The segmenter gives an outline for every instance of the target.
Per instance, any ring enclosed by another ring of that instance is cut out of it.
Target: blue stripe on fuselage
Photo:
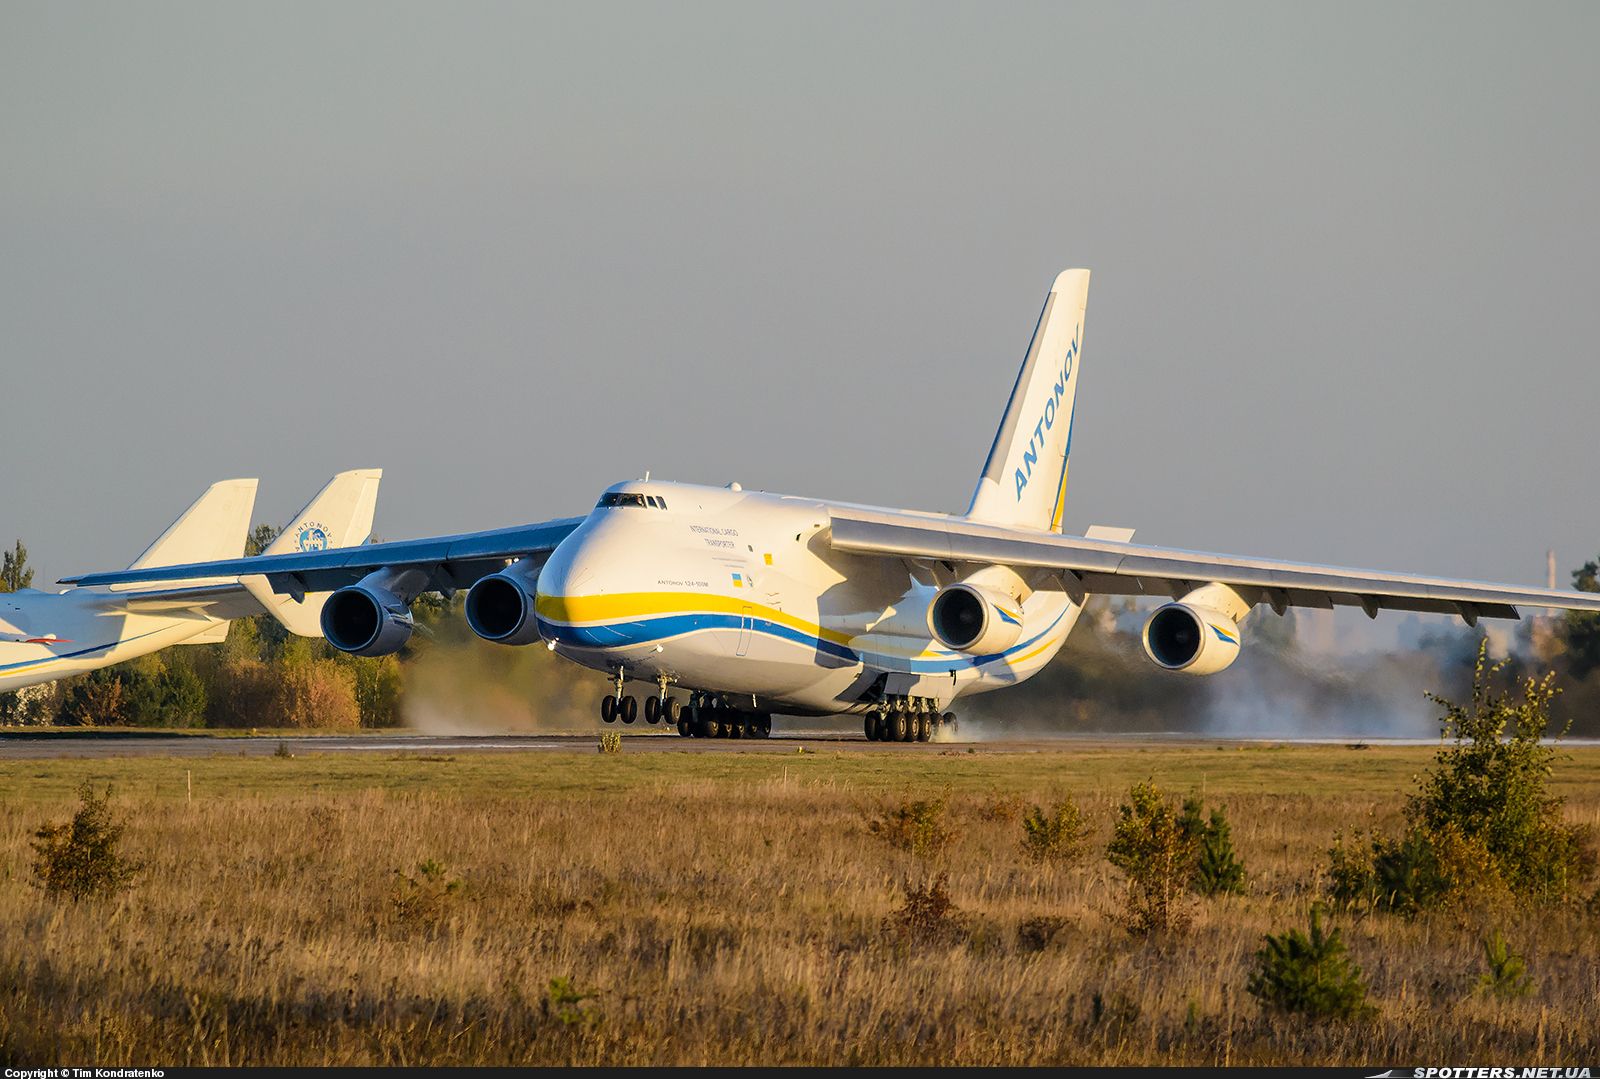
[[[573,647],[596,649],[618,649],[644,646],[702,631],[719,629],[742,630],[745,622],[740,615],[705,612],[672,615],[609,624],[577,626],[540,620],[540,629],[545,638]],[[1069,609],[1069,604],[1040,633],[1001,652],[982,656],[951,655],[947,658],[926,659],[894,658],[895,669],[921,673],[945,673],[952,669],[976,668],[1002,660],[1035,644],[1054,630]],[[865,662],[863,654],[847,646],[828,641],[796,628],[752,616],[749,629],[755,632],[802,645],[845,664],[853,665]]]

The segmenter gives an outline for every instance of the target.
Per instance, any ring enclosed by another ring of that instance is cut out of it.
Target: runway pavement
[[[245,735],[221,736],[150,732],[82,732],[0,733],[0,759],[99,758],[138,756],[203,757],[212,756],[264,756],[280,752],[280,747],[298,756],[319,753],[413,753],[430,755],[481,752],[596,752],[597,733],[441,736],[403,732],[387,732],[351,735]],[[741,752],[794,753],[797,749],[875,752],[935,752],[967,749],[967,743],[883,744],[835,734],[776,735],[768,739],[711,739],[685,738],[657,731],[623,728],[626,752]],[[970,747],[974,749],[1018,751],[1041,748],[1045,743],[1009,743]]]
[[[411,753],[426,755],[485,752],[594,753],[597,733],[437,735],[406,731],[301,735],[216,735],[138,730],[36,731],[14,730],[0,732],[0,759],[103,758],[138,756],[200,757],[273,755],[283,749],[294,755],[356,753]],[[612,727],[625,735],[624,752],[695,753],[794,753],[798,750],[864,753],[1027,753],[1137,744],[1150,746],[1279,744],[1374,745],[1435,745],[1437,740],[1344,738],[1306,739],[1258,737],[1245,738],[1161,733],[1030,735],[974,741],[956,740],[923,744],[872,743],[857,735],[799,729],[764,739],[712,739],[684,738],[647,727]],[[1561,744],[1570,747],[1600,744],[1594,739],[1568,739]]]

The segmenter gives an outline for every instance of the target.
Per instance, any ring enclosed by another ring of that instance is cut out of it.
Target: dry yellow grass
[[[1242,985],[1263,933],[1303,923],[1334,831],[1393,815],[1428,750],[1085,749],[1013,756],[631,754],[613,757],[587,752],[408,762],[380,756],[0,762],[0,1061],[9,1064],[601,1064],[821,1063],[864,1064],[1563,1062],[1594,1058],[1600,1026],[1600,925],[1581,909],[1417,920],[1336,918],[1373,987],[1374,1019],[1322,1025],[1264,1017]],[[1115,927],[1121,881],[1101,855],[1126,780],[1143,777],[1226,804],[1249,876],[1247,895],[1200,902],[1193,931],[1172,940],[1135,941]],[[58,905],[30,884],[29,838],[40,824],[69,816],[80,779],[114,782],[129,851],[149,862],[138,885],[115,901]],[[1015,797],[1041,802],[1069,790],[1094,826],[1092,856],[1065,869],[1024,857]],[[954,942],[912,945],[883,930],[904,882],[942,871],[965,921]],[[893,848],[867,827],[905,796],[947,796],[954,841],[930,861]],[[1524,1000],[1501,1002],[1475,994],[1481,933],[1492,923],[1526,956],[1537,988]],[[1582,749],[1557,773],[1575,819],[1600,822],[1600,752]],[[1065,918],[1065,927],[1042,948],[1018,935],[1022,923],[1045,914]],[[554,978],[568,978],[586,999],[550,998]],[[196,802],[184,803],[183,769],[195,769]]]

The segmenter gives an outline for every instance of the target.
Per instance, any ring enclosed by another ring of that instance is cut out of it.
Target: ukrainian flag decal
[[[745,582],[743,576],[737,572],[731,573],[733,587],[739,588],[743,587]]]
[[[1208,624],[1218,638],[1227,643],[1237,647],[1239,643],[1236,635],[1232,634],[1213,624]]]

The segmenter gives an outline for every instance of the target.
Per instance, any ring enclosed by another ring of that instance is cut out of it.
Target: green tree
[[[1566,644],[1568,668],[1574,679],[1584,679],[1591,672],[1600,668],[1600,613],[1569,611],[1566,615],[1562,634]],[[1589,592],[1600,592],[1600,561],[1590,560],[1572,574],[1574,587],[1579,590]]]
[[[120,854],[118,848],[125,825],[112,817],[109,804],[111,789],[99,796],[86,781],[79,789],[80,807],[69,823],[43,826],[35,833],[33,869],[47,895],[78,900],[115,894],[125,889],[142,866]]]
[[[247,537],[244,552],[245,557],[254,557],[260,555],[277,537],[281,530],[273,525],[263,523],[257,525]]]
[[[1266,934],[1264,947],[1255,954],[1255,968],[1248,977],[1246,989],[1268,1010],[1316,1019],[1356,1017],[1370,1011],[1360,968],[1350,961],[1338,929],[1323,932],[1320,905],[1312,905],[1309,936],[1292,927],[1282,935]]]
[[[1191,884],[1199,839],[1151,782],[1140,782],[1130,789],[1128,801],[1119,806],[1118,817],[1107,851],[1108,860],[1127,875],[1125,925],[1136,936],[1186,927],[1190,912],[1183,898]]]
[[[6,593],[15,592],[30,587],[35,572],[27,566],[27,550],[19,539],[15,543],[13,550],[4,552],[0,565],[0,592]]]
[[[1202,895],[1220,895],[1243,892],[1245,888],[1245,868],[1234,851],[1234,834],[1221,807],[1211,810],[1210,820],[1202,820],[1200,813],[1200,799],[1190,799],[1185,802],[1182,823],[1185,832],[1196,838],[1194,890]]]

